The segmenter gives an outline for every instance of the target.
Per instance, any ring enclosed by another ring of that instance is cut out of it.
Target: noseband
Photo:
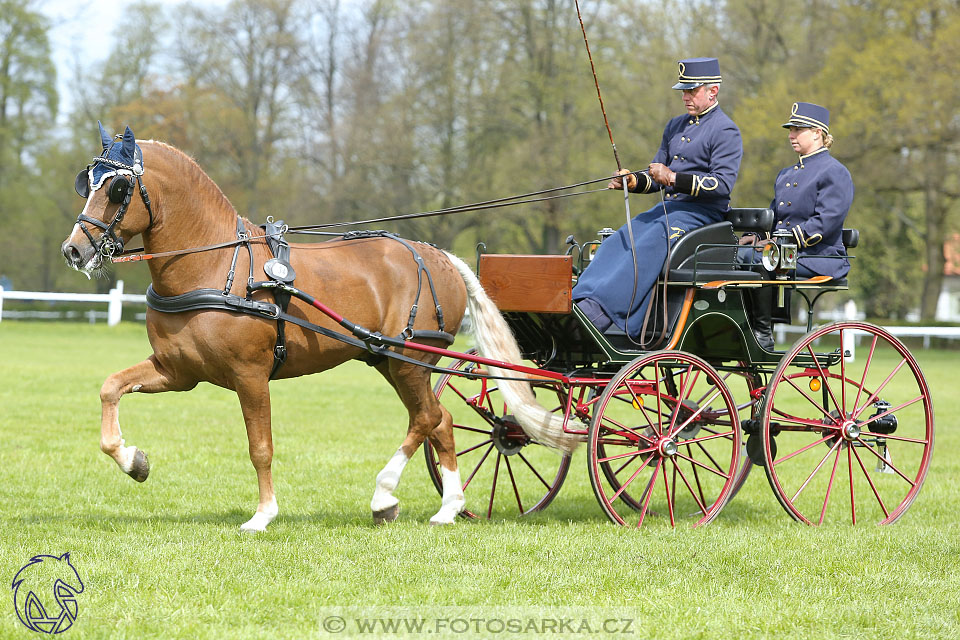
[[[150,200],[141,178],[144,172],[141,157],[138,163],[136,159],[139,149],[135,153],[134,165],[129,165],[107,157],[109,148],[76,176],[75,187],[78,195],[86,199],[91,194],[92,169],[99,164],[106,165],[114,169],[107,195],[110,202],[119,205],[116,214],[109,224],[81,213],[77,219],[77,223],[97,252],[105,259],[111,259],[116,255],[123,254],[123,240],[115,232],[117,226],[121,223],[132,199],[135,180],[140,192],[140,196],[149,214],[148,230],[153,224],[153,215]],[[88,223],[102,230],[100,237],[95,238],[84,223]],[[94,191],[102,187],[108,176],[104,176]]]

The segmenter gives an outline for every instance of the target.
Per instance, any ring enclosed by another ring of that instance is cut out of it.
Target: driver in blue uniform
[[[678,79],[673,89],[680,90],[687,113],[673,118],[666,124],[659,149],[646,170],[633,173],[623,168],[607,187],[621,190],[625,178],[629,191],[637,193],[663,192],[663,201],[631,219],[634,245],[631,249],[629,228],[625,225],[601,244],[593,260],[580,276],[573,290],[573,299],[581,310],[601,332],[615,326],[635,339],[639,338],[651,291],[661,271],[670,246],[684,234],[696,228],[723,220],[738,173],[742,155],[740,130],[718,105],[718,96],[722,79],[718,60],[714,58],[695,58],[680,61]]]

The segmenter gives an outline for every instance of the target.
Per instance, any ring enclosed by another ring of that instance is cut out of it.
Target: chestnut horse
[[[230,292],[245,297],[247,273],[260,273],[271,254],[262,229],[239,217],[226,196],[189,156],[157,140],[137,143],[129,128],[114,142],[100,126],[103,153],[78,178],[77,191],[86,198],[84,208],[62,249],[69,266],[90,276],[136,235],[141,235],[145,254],[160,254],[149,262],[153,290],[160,296],[177,296],[203,288],[223,290],[233,261],[238,275]],[[245,531],[262,531],[279,514],[271,472],[273,451],[269,386],[277,337],[277,321],[255,315],[208,309],[168,313],[147,309],[146,329],[154,353],[142,362],[107,377],[101,389],[101,448],[129,475],[142,483],[149,473],[149,462],[141,450],[125,444],[118,421],[118,402],[124,394],[190,390],[203,380],[236,392],[240,401],[252,461],[259,483],[259,502],[254,516],[240,527]],[[436,305],[428,287],[418,287],[419,267],[404,244],[389,238],[339,239],[326,242],[291,245],[290,264],[296,274],[296,287],[314,295],[352,322],[387,336],[399,335],[407,326],[412,304],[419,304],[416,330],[438,330]],[[440,510],[429,520],[433,524],[452,523],[464,506],[450,415],[432,393],[429,368],[387,357],[374,364],[403,402],[409,415],[406,438],[377,476],[371,507],[376,523],[396,519],[399,501],[393,494],[406,463],[427,437],[439,455],[443,486]],[[429,245],[413,242],[432,278],[448,332],[456,332],[469,302],[481,354],[505,362],[520,363],[520,353],[510,331],[468,267],[456,257]],[[287,378],[323,371],[369,354],[363,349],[289,323],[285,326],[287,358],[274,377]],[[533,440],[570,451],[578,440],[563,432],[563,423],[537,404],[526,382],[501,383],[508,404]],[[339,325],[315,308],[294,297],[287,308],[288,314],[328,329],[339,330]],[[178,250],[231,244],[238,237],[238,227],[251,238],[253,271],[246,247],[225,246],[212,250],[185,253]],[[403,354],[427,365],[436,364],[438,355],[403,348]],[[272,302],[271,294],[260,289],[252,299]],[[422,340],[425,344],[441,345],[438,340]]]

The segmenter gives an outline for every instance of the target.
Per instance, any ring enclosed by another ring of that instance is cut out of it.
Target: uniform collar
[[[700,119],[706,116],[716,110],[719,105],[719,101],[717,101],[703,111],[696,115],[690,116],[690,122],[693,124],[699,124]]]
[[[801,167],[804,166],[804,161],[816,156],[825,152],[829,155],[829,151],[827,147],[823,146],[815,151],[808,154],[799,156],[799,164]]]

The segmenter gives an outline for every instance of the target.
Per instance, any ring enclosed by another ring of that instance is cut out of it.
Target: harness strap
[[[411,252],[418,267],[418,287],[406,328],[402,335],[413,336],[415,332],[413,328],[415,322],[422,285],[423,274],[425,273],[434,303],[439,331],[445,333],[444,328],[443,312],[438,299],[432,276],[421,256],[409,242],[393,233],[382,230],[357,230],[343,234],[343,240],[373,237],[382,237],[392,239],[402,244]]]
[[[288,226],[281,220],[275,222],[272,217],[268,217],[266,223],[262,226],[267,244],[274,257],[281,262],[289,265],[290,253],[290,245],[283,236]],[[287,358],[285,331],[285,320],[277,318],[277,337],[274,348],[274,364],[270,374],[270,379],[274,379],[276,374]],[[274,288],[272,292],[275,300],[281,311],[285,313],[288,307],[291,295],[283,288]],[[253,287],[252,281],[247,285]]]
[[[279,306],[273,303],[249,299],[233,294],[225,293],[218,289],[204,288],[173,296],[159,296],[150,284],[146,293],[146,302],[148,307],[156,311],[164,313],[178,313],[199,310],[221,310],[245,313],[255,315],[269,319],[277,319],[281,312]]]

